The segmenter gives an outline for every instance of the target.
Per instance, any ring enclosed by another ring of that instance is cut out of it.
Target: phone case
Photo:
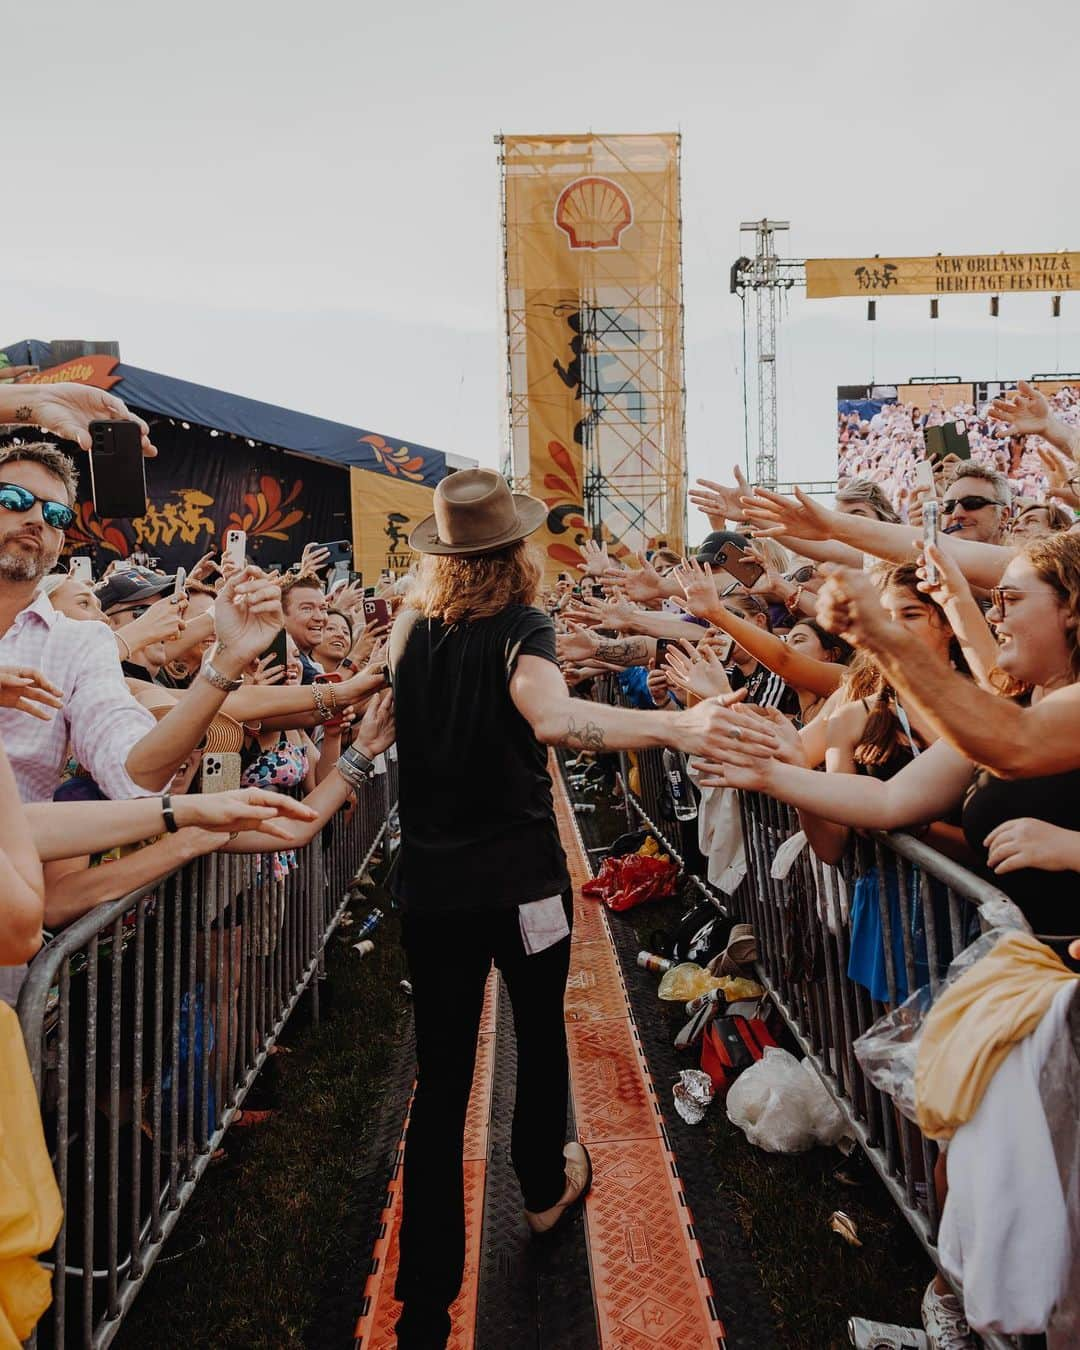
[[[123,421],[99,421],[90,423],[91,449],[89,454],[92,497],[95,511],[100,518],[131,519],[142,517],[146,513],[147,499],[144,457],[142,453],[141,432],[135,423]]]

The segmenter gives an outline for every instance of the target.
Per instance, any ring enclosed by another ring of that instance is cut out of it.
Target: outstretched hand
[[[148,424],[130,411],[120,398],[104,390],[77,383],[60,382],[55,384],[30,385],[20,384],[5,394],[5,399],[15,397],[15,405],[1,420],[38,426],[58,437],[76,443],[84,450],[90,450],[92,442],[89,427],[93,421],[131,421],[140,427],[143,454],[146,458],[156,456],[157,452],[151,441]]]
[[[1006,423],[1009,434],[1014,435],[1044,434],[1048,427],[1052,413],[1049,401],[1043,394],[1025,381],[1020,380],[1015,391],[1001,395],[990,404],[987,410],[988,416]]]
[[[50,721],[55,711],[63,708],[62,691],[35,669],[22,667],[0,668],[0,706],[24,712],[40,720]]]
[[[817,597],[817,621],[830,632],[837,634],[853,645],[872,648],[875,642],[890,627],[890,622],[881,604],[879,592],[867,574],[861,570],[830,564],[822,569],[828,578]]]
[[[829,540],[832,536],[830,512],[796,486],[794,497],[789,497],[758,486],[752,494],[742,498],[744,516],[753,527],[755,536],[761,538],[788,536],[805,540]]]

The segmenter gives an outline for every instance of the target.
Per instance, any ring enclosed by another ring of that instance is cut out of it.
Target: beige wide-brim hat
[[[548,513],[547,505],[530,495],[512,493],[505,478],[494,470],[477,468],[457,471],[439,482],[434,494],[434,513],[416,524],[409,537],[409,546],[417,552],[436,555],[466,555],[492,552],[530,535],[544,523]]]

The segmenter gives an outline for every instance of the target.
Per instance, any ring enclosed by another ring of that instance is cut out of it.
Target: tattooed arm
[[[625,667],[649,662],[655,654],[655,643],[644,637],[616,638],[603,638],[595,631],[574,625],[568,633],[558,636],[557,647],[560,660],[580,661],[599,660],[615,665]]]
[[[619,708],[572,698],[557,667],[543,657],[521,656],[509,684],[514,705],[531,726],[538,740],[545,744],[569,746],[595,752],[668,746],[693,754],[699,744],[712,746],[721,762],[731,749],[750,741],[770,747],[776,746],[775,736],[764,719],[735,707],[724,707],[715,700],[705,701],[689,712],[647,711]],[[730,741],[731,729],[739,727],[739,739]]]

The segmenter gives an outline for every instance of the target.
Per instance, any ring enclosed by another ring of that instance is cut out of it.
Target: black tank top
[[[969,844],[985,867],[987,851],[983,841],[992,830],[1007,820],[1022,818],[1039,819],[1068,830],[1080,830],[1080,770],[1045,777],[1010,780],[1000,779],[983,770],[976,775],[963,806],[962,825]],[[1029,868],[993,877],[994,883],[1017,904],[1038,936],[1076,936],[1080,931],[1080,878],[1073,871],[1055,872]]]

